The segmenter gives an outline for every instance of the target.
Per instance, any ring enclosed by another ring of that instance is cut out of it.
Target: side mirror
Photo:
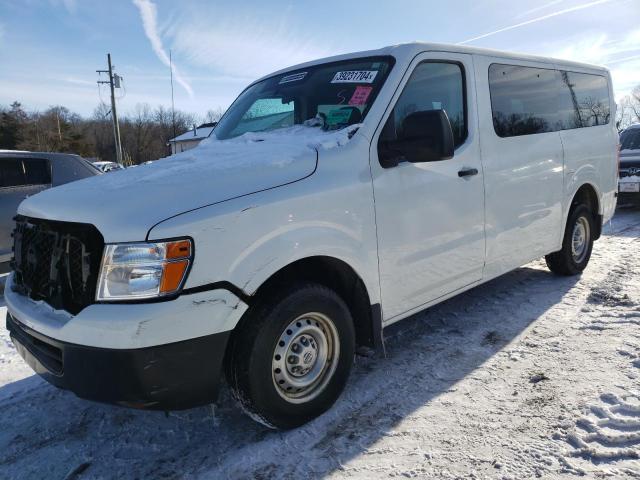
[[[452,128],[448,116],[444,110],[430,110],[411,113],[405,118],[402,124],[402,131],[399,139],[400,147],[408,161],[414,163],[443,160],[452,158],[454,154],[454,141]]]
[[[383,167],[391,167],[397,165],[401,160],[417,163],[451,159],[454,155],[454,141],[452,128],[448,116],[444,110],[429,110],[415,112],[407,116],[402,123],[402,128],[395,139],[384,141],[381,150],[381,162]]]

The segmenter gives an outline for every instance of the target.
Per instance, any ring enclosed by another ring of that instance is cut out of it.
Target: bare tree
[[[618,130],[622,130],[631,124],[640,122],[640,84],[634,88],[630,94],[622,98],[618,105],[616,119],[616,123]]]

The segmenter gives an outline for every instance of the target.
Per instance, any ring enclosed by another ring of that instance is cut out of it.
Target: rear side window
[[[494,129],[499,136],[508,137],[549,132],[608,124],[610,120],[610,104],[608,83],[605,76],[547,69],[499,64],[492,64],[489,68],[489,81]]]
[[[608,85],[606,78],[598,75],[561,71],[562,88],[559,100],[559,111],[560,121],[563,129],[580,128],[608,124],[610,119],[610,105]]]
[[[395,132],[400,135],[404,119],[409,115],[415,112],[434,110],[443,110],[447,113],[453,130],[455,146],[459,146],[465,141],[467,134],[465,99],[465,88],[464,75],[461,65],[456,63],[428,61],[418,65],[413,72],[394,108],[393,115],[395,126]]]
[[[640,128],[635,128],[629,130],[623,131],[620,137],[621,150],[640,150]]]

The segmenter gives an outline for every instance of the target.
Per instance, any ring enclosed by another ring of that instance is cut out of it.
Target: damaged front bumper
[[[53,309],[42,302],[36,302],[13,291],[10,276],[5,289],[5,299],[8,307],[7,328],[19,353],[36,372],[52,384],[71,391],[81,398],[139,408],[171,410],[188,408],[212,402],[216,398],[228,337],[248,306],[227,290],[215,290],[182,296],[170,301],[142,304],[93,304],[74,316]]]

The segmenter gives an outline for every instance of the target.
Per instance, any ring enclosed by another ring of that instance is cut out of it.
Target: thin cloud
[[[552,0],[552,1],[525,11],[519,14],[514,17],[515,19],[519,18],[523,18],[531,14],[539,11],[544,10],[554,5],[556,5],[565,1],[566,0]]]
[[[465,44],[494,35],[525,26],[555,17],[592,7],[598,5],[611,2],[615,0],[596,0],[585,4],[579,5],[561,10],[512,25],[490,32],[459,42],[457,44]]]
[[[289,20],[286,12],[276,21],[264,21],[256,13],[202,11],[202,7],[197,11],[184,9],[166,33],[172,38],[174,50],[191,64],[209,68],[220,74],[241,79],[258,77],[287,66],[326,56],[335,53],[331,40],[325,37],[318,40],[314,38],[314,32],[301,32],[296,29],[295,22]]]
[[[603,65],[610,69],[617,98],[623,96],[639,83],[638,74],[640,70],[640,29],[629,31],[625,34],[621,33],[613,37],[604,33],[597,35],[586,35],[568,40],[566,46],[548,52],[550,56],[563,59]]]
[[[71,14],[75,14],[77,10],[77,4],[76,0],[49,0],[51,5],[57,7],[62,4],[67,11],[67,12]]]
[[[134,4],[139,10],[145,33],[151,44],[153,50],[160,60],[167,66],[171,66],[170,58],[164,48],[160,36],[157,21],[157,6],[150,0],[133,0]],[[183,87],[190,97],[194,96],[193,89],[187,80],[183,77],[173,63],[172,68],[174,77],[179,84]]]

